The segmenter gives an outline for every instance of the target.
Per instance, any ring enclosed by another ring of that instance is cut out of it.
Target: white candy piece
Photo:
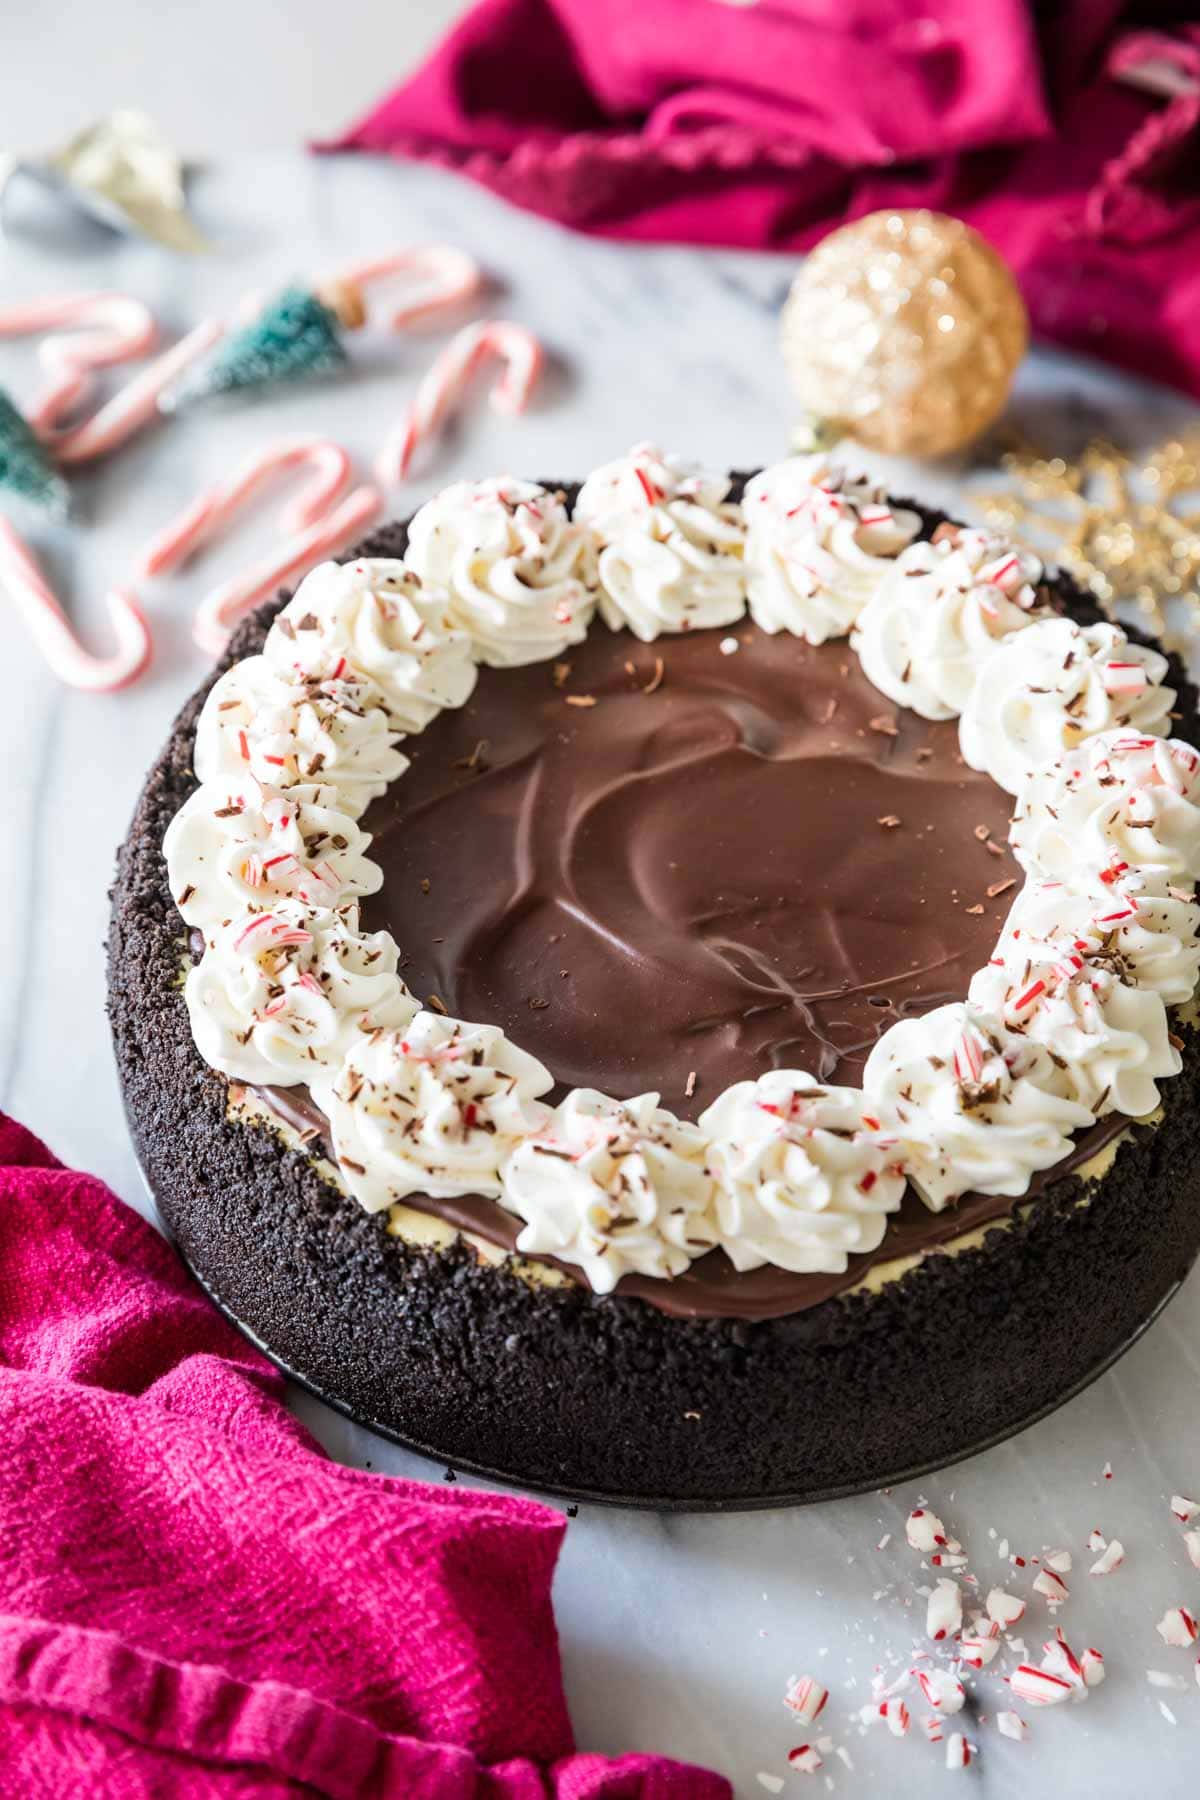
[[[977,1753],[977,1747],[971,1743],[961,1734],[955,1733],[946,1741],[945,1763],[949,1770],[961,1770],[967,1768]]]
[[[1191,1647],[1200,1632],[1196,1618],[1184,1607],[1169,1608],[1155,1628],[1165,1644],[1172,1647]]]
[[[1102,1652],[1089,1646],[1083,1652],[1080,1659],[1080,1664],[1085,1685],[1089,1689],[1099,1686],[1105,1679],[1106,1671]]]
[[[1033,1706],[1048,1706],[1062,1703],[1071,1697],[1073,1683],[1062,1675],[1024,1663],[1014,1671],[1010,1681],[1013,1697]]]
[[[1170,1507],[1173,1514],[1181,1523],[1188,1524],[1200,1517],[1200,1502],[1179,1494],[1171,1496]]]
[[[970,767],[987,773],[1011,795],[1021,793],[1031,773],[1046,767],[1094,734],[1120,729],[1143,734],[1167,732],[1175,692],[1162,685],[1169,665],[1160,653],[1130,643],[1118,626],[1104,623],[1082,628],[1067,618],[1052,617],[1032,624],[997,647],[986,663],[986,676],[971,689],[959,723],[962,754]],[[1113,688],[1114,670],[1122,671],[1137,686]]]
[[[812,1724],[823,1710],[828,1700],[828,1690],[813,1678],[806,1675],[799,1677],[792,1677],[789,1681],[784,1700],[785,1705],[801,1723]]]
[[[935,1514],[926,1509],[916,1507],[908,1516],[905,1527],[907,1541],[910,1547],[920,1552],[927,1553],[947,1544],[948,1540],[943,1523]]]
[[[1001,640],[1036,621],[1037,585],[1043,573],[1039,559],[984,531],[963,529],[937,542],[915,542],[887,569],[859,617],[852,641],[866,676],[885,696],[931,720],[945,720],[963,712],[978,678]]]
[[[1122,1565],[1125,1557],[1124,1547],[1119,1540],[1113,1539],[1108,1542],[1102,1553],[1090,1567],[1090,1574],[1096,1576],[1105,1576],[1110,1574]]]
[[[1024,1616],[1026,1609],[1025,1602],[997,1587],[989,1591],[985,1603],[988,1616],[1005,1630],[1018,1622]]]
[[[517,1241],[522,1254],[552,1254],[582,1267],[595,1291],[609,1293],[624,1273],[666,1278],[680,1273],[718,1242],[713,1209],[714,1186],[706,1165],[707,1142],[701,1129],[658,1107],[658,1094],[644,1094],[621,1104],[589,1088],[573,1090],[536,1133],[517,1145],[502,1169],[502,1203],[526,1221]]]
[[[1183,1541],[1189,1557],[1195,1568],[1200,1569],[1200,1530],[1188,1530],[1183,1533]]]
[[[999,1638],[972,1630],[963,1632],[959,1640],[961,1659],[965,1665],[977,1670],[989,1665],[1000,1649]]]
[[[893,564],[892,559],[912,540],[921,522],[913,511],[892,509],[882,489],[863,477],[850,477],[823,454],[791,458],[762,471],[747,484],[742,508],[747,527],[745,562],[751,616],[760,629],[769,633],[787,631],[816,645],[848,632]]]
[[[926,1627],[928,1636],[935,1641],[941,1641],[957,1632],[962,1625],[962,1600],[961,1591],[957,1583],[951,1579],[942,1576],[937,1582],[929,1597],[927,1608]]]
[[[912,1672],[927,1703],[939,1714],[950,1715],[960,1712],[965,1702],[965,1690],[960,1680],[949,1670],[934,1666],[930,1668],[915,1668]],[[945,1585],[954,1586],[953,1582]]]
[[[443,709],[463,706],[476,685],[477,671],[469,635],[453,623],[447,592],[426,583],[399,559],[358,559],[349,564],[326,563],[311,571],[273,622],[262,653],[266,664],[286,679],[348,678],[372,682],[394,728],[406,733],[420,732]]]
[[[806,1774],[816,1774],[823,1765],[823,1760],[815,1746],[808,1744],[794,1747],[788,1752],[787,1759],[789,1766],[798,1772]]]
[[[731,624],[745,612],[744,528],[741,509],[726,502],[729,479],[704,473],[648,445],[639,445],[625,457],[594,471],[583,485],[575,504],[575,520],[589,527],[598,552],[599,604],[602,617],[612,629],[626,627],[647,643],[661,634]]]
[[[1034,1579],[1032,1586],[1034,1591],[1046,1598],[1050,1606],[1057,1606],[1069,1598],[1069,1588],[1061,1575],[1051,1568],[1043,1568]]]
[[[447,594],[451,625],[467,634],[479,659],[495,667],[514,667],[554,657],[584,638],[594,609],[594,572],[591,541],[586,531],[569,519],[562,499],[534,483],[504,477],[476,482],[459,482],[443,490],[418,511],[410,524],[404,562],[422,581]]]
[[[1002,1710],[995,1715],[995,1723],[1001,1735],[1018,1742],[1026,1742],[1029,1737],[1029,1728],[1016,1712],[1009,1710]]]

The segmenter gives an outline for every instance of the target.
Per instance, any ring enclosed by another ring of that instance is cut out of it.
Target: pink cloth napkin
[[[97,1180],[62,1167],[30,1133],[0,1115],[0,1795],[102,1799],[311,1795],[360,1800],[729,1800],[724,1779],[651,1756],[604,1757],[575,1753],[561,1682],[550,1588],[566,1521],[545,1505],[356,1472],[332,1463],[282,1405],[282,1378],[210,1306],[165,1242]]]
[[[1170,34],[1134,28],[1158,11],[1115,0],[1064,0],[1054,7],[1010,0],[591,0],[480,0],[421,70],[329,148],[370,150],[437,161],[470,175],[510,200],[578,228],[627,237],[776,249],[807,247],[832,226],[879,207],[929,205],[976,223],[1014,264],[1038,333],[1200,393],[1200,28],[1186,24]]]

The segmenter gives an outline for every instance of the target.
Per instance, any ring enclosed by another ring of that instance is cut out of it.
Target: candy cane
[[[18,609],[52,671],[67,685],[94,692],[115,690],[133,681],[149,663],[152,646],[150,630],[134,597],[127,589],[111,590],[106,600],[117,639],[117,649],[109,658],[98,658],[82,649],[61,607],[28,549],[10,524],[0,518],[0,587]]]
[[[446,246],[423,246],[403,250],[348,266],[331,279],[334,283],[362,289],[392,275],[408,274],[426,278],[426,284],[414,297],[393,310],[388,321],[392,330],[399,331],[461,305],[482,292],[483,276],[478,264],[465,252]]]
[[[382,497],[377,487],[364,485],[357,488],[330,513],[245,572],[212,589],[197,609],[193,624],[193,638],[207,652],[218,656],[224,649],[234,623],[284,583],[303,574],[355,540],[381,507]]]
[[[300,533],[317,523],[340,501],[350,484],[352,469],[349,456],[339,444],[315,437],[284,442],[252,454],[227,478],[204,491],[152,540],[139,559],[140,572],[150,578],[179,567],[239,513],[270,480],[295,469],[310,469],[313,477],[285,507],[281,515],[281,529],[288,534]]]
[[[465,327],[445,346],[421,382],[404,422],[386,441],[375,465],[380,479],[386,483],[406,479],[416,450],[423,440],[435,436],[462,397],[474,373],[493,354],[503,362],[502,375],[491,391],[490,402],[495,411],[514,415],[524,410],[543,365],[544,353],[539,341],[524,328],[507,321],[484,321]]]
[[[65,414],[76,408],[90,388],[94,370],[143,357],[154,345],[158,332],[152,312],[138,300],[118,293],[99,291],[36,300],[0,311],[0,335],[10,336],[49,331],[39,347],[39,357],[52,379],[29,413],[29,422],[41,437],[47,437]]]
[[[194,639],[207,651],[219,655],[236,620],[282,585],[352,541],[382,505],[379,490],[366,484],[345,495],[352,473],[350,459],[339,444],[315,437],[274,444],[246,459],[232,475],[203,492],[152,540],[139,559],[140,572],[151,577],[179,567],[224,529],[271,478],[286,472],[311,469],[312,477],[285,507],[280,521],[285,540],[244,572],[214,587],[199,605],[193,624]]]
[[[86,421],[51,441],[57,458],[63,465],[88,461],[118,447],[148,423],[160,417],[160,399],[182,372],[216,343],[227,329],[220,320],[206,319],[140,373]]]

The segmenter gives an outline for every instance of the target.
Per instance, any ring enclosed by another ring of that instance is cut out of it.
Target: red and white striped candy
[[[970,1025],[963,1030],[954,1052],[954,1071],[956,1079],[960,1084],[977,1083],[981,1079],[983,1067],[983,1049],[976,1031]]]
[[[1061,1677],[1080,1690],[1086,1685],[1081,1664],[1063,1635],[1062,1631],[1058,1628],[1055,1639],[1043,1644],[1042,1670]]]
[[[1070,1591],[1062,1576],[1052,1569],[1043,1568],[1034,1579],[1032,1585],[1034,1591],[1046,1598],[1050,1605],[1055,1606],[1063,1603],[1069,1596]]]
[[[941,1519],[927,1509],[915,1508],[909,1513],[905,1526],[906,1538],[910,1548],[923,1553],[928,1553],[947,1545],[948,1540]]]
[[[280,442],[247,458],[231,475],[203,492],[148,544],[140,559],[143,572],[152,576],[175,569],[218,536],[269,481],[283,474],[309,470],[311,478],[285,509],[280,522],[284,536],[275,549],[238,575],[213,588],[202,601],[194,617],[193,634],[202,648],[219,655],[236,620],[285,582],[294,579],[353,540],[382,505],[378,489],[364,485],[343,498],[353,472],[344,448],[326,439],[313,437]]]
[[[955,1675],[948,1670],[937,1668],[912,1670],[926,1701],[935,1711],[944,1715],[952,1715],[961,1710],[965,1701],[965,1691],[963,1685]]]
[[[387,323],[393,331],[400,331],[460,307],[480,294],[484,283],[480,267],[468,253],[453,247],[432,245],[411,247],[353,264],[339,270],[333,280],[363,288],[395,276],[416,277],[417,292],[392,309]]]
[[[215,318],[201,323],[142,370],[86,420],[54,437],[51,443],[57,460],[65,465],[87,462],[118,448],[147,424],[161,418],[160,400],[192,362],[208,352],[224,334],[227,327]]]
[[[113,589],[106,599],[117,642],[116,652],[106,658],[95,657],[81,646],[63,610],[28,548],[8,521],[0,517],[0,593],[8,598],[22,617],[49,667],[65,684],[90,692],[112,691],[129,684],[147,667],[152,651],[151,633],[134,595],[126,589]]]
[[[1000,1734],[1017,1742],[1027,1742],[1029,1735],[1029,1728],[1016,1712],[1004,1709],[996,1714],[995,1722]]]
[[[408,413],[397,431],[387,438],[375,464],[380,481],[396,484],[407,477],[416,451],[423,442],[437,435],[463,396],[476,371],[492,356],[503,363],[500,379],[491,390],[490,405],[503,414],[517,414],[525,410],[545,359],[539,340],[522,327],[509,321],[491,320],[468,325],[445,346],[421,382]]]
[[[994,1588],[989,1591],[985,1604],[988,1615],[1004,1630],[1015,1624],[1023,1617],[1026,1610],[1026,1603],[1019,1598],[1011,1595],[999,1588]]]
[[[904,1701],[898,1698],[889,1698],[880,1703],[878,1710],[879,1717],[886,1723],[891,1734],[897,1738],[907,1735],[910,1725],[910,1712]]]
[[[1060,1574],[1065,1574],[1070,1572],[1072,1568],[1072,1557],[1070,1551],[1066,1549],[1056,1549],[1045,1553],[1042,1560],[1044,1566]]]
[[[1073,1684],[1068,1678],[1028,1664],[1020,1664],[1010,1679],[1011,1690],[1014,1697],[1031,1705],[1046,1706],[1058,1704],[1070,1698]]]
[[[1090,1567],[1090,1573],[1094,1576],[1105,1576],[1115,1571],[1123,1563],[1125,1556],[1124,1548],[1119,1540],[1114,1539],[1109,1541],[1102,1553]]]
[[[1089,1647],[1082,1652],[1080,1664],[1085,1686],[1090,1689],[1100,1685],[1105,1678],[1106,1672],[1103,1655],[1097,1648]]]
[[[1173,1514],[1182,1524],[1189,1524],[1194,1520],[1200,1517],[1200,1502],[1179,1494],[1171,1496],[1170,1506]]]
[[[956,1582],[943,1576],[938,1581],[929,1597],[927,1608],[927,1634],[935,1641],[941,1641],[959,1630],[962,1622],[961,1592]]]
[[[999,1650],[999,1636],[964,1631],[960,1640],[960,1656],[964,1664],[974,1669],[978,1670],[990,1664]]]
[[[806,1675],[789,1680],[784,1703],[803,1723],[812,1724],[823,1710],[828,1700],[828,1690],[810,1676]]]
[[[1174,1647],[1188,1647],[1195,1642],[1200,1630],[1195,1618],[1185,1607],[1169,1608],[1155,1628],[1165,1644]]]
[[[1101,1532],[1097,1529],[1093,1529],[1088,1538],[1086,1547],[1093,1553],[1101,1551],[1106,1548],[1107,1541]]]
[[[89,291],[71,295],[47,297],[0,310],[0,337],[47,332],[39,347],[39,357],[50,376],[50,383],[27,411],[30,424],[40,437],[48,437],[66,414],[76,409],[91,388],[93,371],[142,357],[153,347],[158,332],[152,312],[136,298],[109,291]]]
[[[942,1720],[935,1714],[929,1714],[922,1720],[922,1729],[927,1740],[931,1742],[941,1742],[944,1736]]]
[[[786,1756],[789,1766],[801,1773],[814,1774],[823,1766],[823,1760],[814,1745],[804,1744],[791,1749]]]
[[[1103,666],[1103,684],[1107,692],[1111,694],[1127,693],[1131,694],[1143,692],[1149,683],[1145,668],[1139,663],[1111,661]]]
[[[947,1740],[945,1756],[946,1767],[951,1770],[961,1770],[967,1768],[977,1753],[977,1747],[971,1743],[961,1733],[955,1733]]]

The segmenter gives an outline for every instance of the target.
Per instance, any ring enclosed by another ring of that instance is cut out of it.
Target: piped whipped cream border
[[[728,482],[643,445],[589,476],[569,513],[563,495],[511,477],[450,486],[413,517],[405,557],[323,565],[307,577],[271,625],[261,654],[238,662],[213,687],[196,728],[195,767],[201,784],[170,823],[163,843],[172,895],[205,946],[184,987],[195,1043],[206,1062],[232,1079],[263,1085],[307,1085],[330,1121],[331,1146],[350,1192],[371,1212],[428,1195],[485,1194],[521,1218],[518,1251],[575,1264],[599,1293],[629,1273],[669,1279],[718,1245],[738,1268],[844,1273],[849,1255],[876,1250],[909,1182],[935,1212],[969,1191],[1017,1196],[1070,1152],[1072,1135],[1109,1113],[1145,1116],[1181,1060],[1168,1009],[1191,999],[1200,976],[1200,755],[1167,735],[1173,700],[1165,658],[1109,624],[1082,627],[1052,610],[1037,559],[988,532],[948,526],[918,541],[919,518],[820,456],[792,458],[755,476],[735,503]],[[775,1069],[728,1087],[693,1125],[661,1107],[656,1093],[619,1100],[585,1088],[548,1107],[551,1073],[494,1027],[423,1010],[404,985],[391,935],[361,931],[358,901],[383,883],[358,819],[408,764],[400,744],[472,693],[479,663],[502,667],[556,658],[585,635],[595,615],[640,637],[753,621],[816,642],[847,635],[869,679],[884,695],[930,719],[958,718],[963,757],[1015,796],[1011,846],[1026,875],[991,958],[962,1001],[895,1023],[875,1043],[859,1089],[817,1083],[804,1071]]]

